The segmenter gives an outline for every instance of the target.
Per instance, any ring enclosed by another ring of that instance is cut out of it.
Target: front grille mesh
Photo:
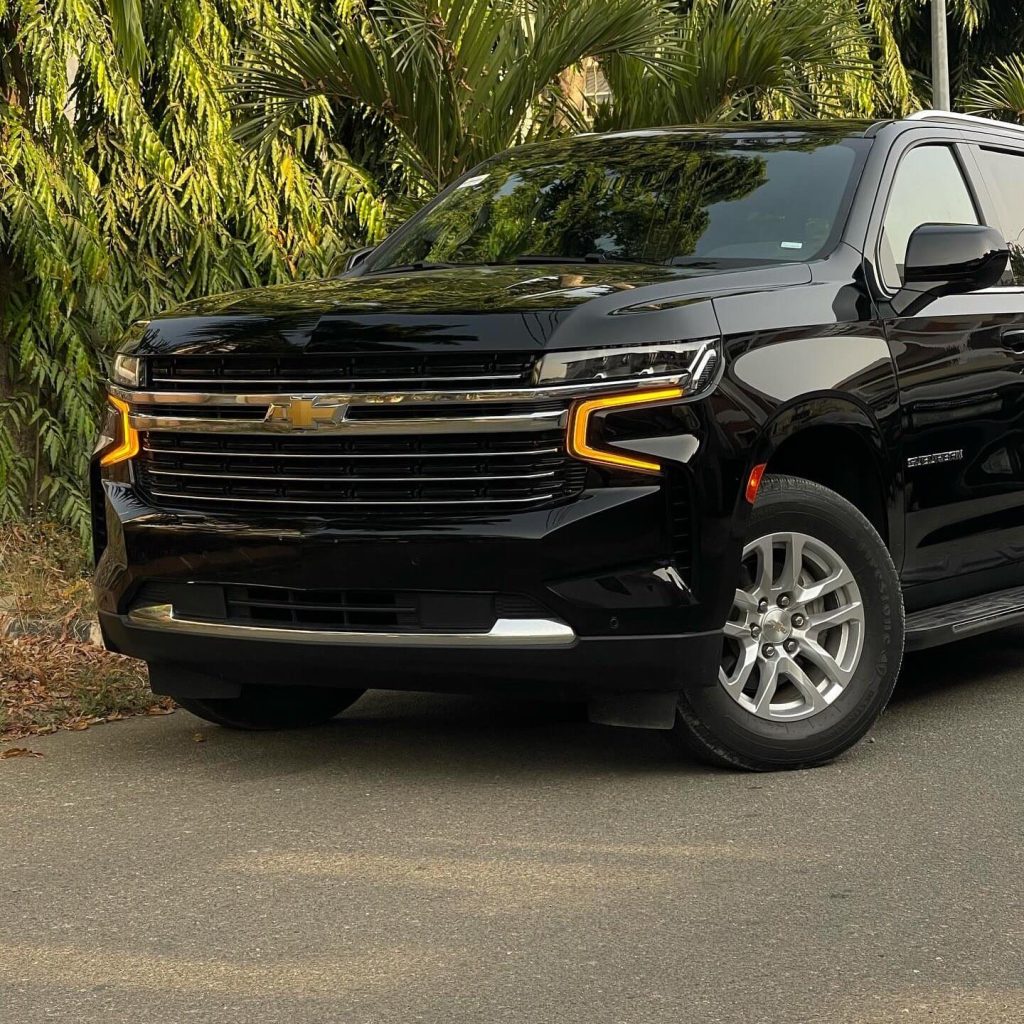
[[[586,466],[564,454],[562,431],[556,429],[522,434],[459,434],[375,437],[334,435],[294,437],[271,434],[202,434],[163,432],[144,432],[138,465],[139,485],[158,505],[190,509],[257,508],[338,511],[350,507],[392,507],[410,512],[430,506],[476,510],[509,510],[537,507],[570,499],[584,488]]]
[[[135,475],[137,485],[155,507],[212,512],[267,512],[334,516],[369,508],[410,517],[434,509],[475,514],[508,513],[560,504],[582,492],[587,474],[584,464],[567,456],[563,429],[565,400],[472,400],[477,394],[529,388],[538,356],[526,352],[398,350],[379,344],[345,353],[240,354],[151,356],[146,363],[146,390],[165,393],[166,401],[148,403]],[[271,404],[279,394],[315,401],[316,396],[354,395],[343,414],[345,429],[289,428],[288,417],[265,424]],[[189,402],[188,394],[226,396],[228,400]],[[370,393],[392,397],[369,402],[359,400]]]
[[[383,589],[301,589],[264,585],[184,583],[147,580],[136,593],[130,607],[137,608],[158,604],[172,604],[176,617],[241,625],[296,629],[419,632],[488,632],[499,618],[526,619],[551,617],[550,611],[528,595],[481,592],[410,591]]]
[[[278,587],[233,585],[224,588],[226,622],[248,625],[267,625],[286,628],[416,632],[456,631],[463,632],[487,632],[511,607],[514,618],[540,618],[550,615],[545,608],[526,596],[485,593],[449,593],[379,590],[298,590]]]
[[[272,587],[228,586],[225,590],[226,620],[237,624],[277,626],[295,628],[380,629],[399,629],[406,631],[419,628],[418,595],[391,591],[301,591]]]
[[[526,384],[537,357],[524,352],[381,352],[373,351],[326,355],[304,353],[288,355],[233,354],[214,356],[165,356],[149,360],[148,386],[154,391],[195,391],[230,393],[278,393],[301,392],[340,393],[386,389],[409,391],[518,387]]]

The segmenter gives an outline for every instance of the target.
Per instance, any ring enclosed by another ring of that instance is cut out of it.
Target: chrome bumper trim
[[[200,621],[175,617],[172,604],[138,607],[129,612],[128,619],[133,626],[189,635],[229,639],[269,640],[284,642],[347,646],[384,646],[478,648],[519,647],[570,647],[576,642],[576,634],[567,624],[551,619],[499,619],[488,633],[413,633],[310,630]]]

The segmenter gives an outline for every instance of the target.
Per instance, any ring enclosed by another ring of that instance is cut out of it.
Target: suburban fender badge
[[[291,399],[286,401],[275,402],[270,407],[265,418],[265,422],[278,425],[285,428],[300,430],[316,430],[321,427],[339,423],[344,419],[348,406],[342,403],[319,403],[315,400],[307,399]]]
[[[964,456],[963,449],[955,450],[910,457],[907,460],[907,468],[916,468],[945,463],[961,461]]]

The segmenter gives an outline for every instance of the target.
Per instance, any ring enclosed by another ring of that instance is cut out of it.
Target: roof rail
[[[1012,122],[942,110],[921,110],[909,115],[905,120],[943,120],[981,125],[993,128],[1009,129],[1019,132],[1024,132],[1024,125]]]

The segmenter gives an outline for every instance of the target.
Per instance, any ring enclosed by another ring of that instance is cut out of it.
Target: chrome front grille
[[[323,392],[342,393],[386,387],[412,391],[472,387],[516,387],[526,384],[537,357],[519,352],[371,352],[335,354],[300,354],[282,355],[235,354],[208,356],[169,356],[152,358],[149,363],[149,384],[154,391],[200,390],[217,393],[274,392],[282,393]]]
[[[543,508],[570,501],[585,488],[586,464],[567,455],[566,432],[573,403],[597,395],[688,383],[714,355],[709,342],[694,343],[691,368],[664,375],[614,379],[559,380],[543,374],[536,353],[357,351],[351,354],[154,356],[145,364],[145,388],[110,387],[111,400],[123,410],[142,445],[133,465],[134,482],[157,508],[234,512],[266,511],[335,515],[367,509],[411,516],[435,508],[486,514]]]
[[[271,434],[203,435],[169,432],[145,432],[137,465],[139,486],[157,505],[184,508],[295,507],[309,511],[366,507],[393,508],[411,512],[426,506],[463,507],[476,510],[530,508],[567,500],[583,490],[586,466],[564,454],[562,431],[557,429],[526,434],[455,434],[402,437],[350,436],[299,437]]]

